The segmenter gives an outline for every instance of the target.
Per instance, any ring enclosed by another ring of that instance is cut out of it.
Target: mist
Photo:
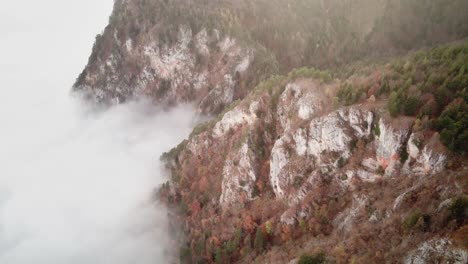
[[[151,195],[155,187],[165,181],[161,173],[158,160],[159,155],[176,145],[189,133],[192,125],[191,107],[182,107],[166,113],[143,101],[130,103],[99,112],[91,109],[78,99],[66,93],[58,97],[42,92],[34,93],[33,100],[11,97],[1,104],[2,135],[0,139],[0,214],[0,263],[18,264],[29,263],[164,263],[169,254],[166,210],[151,200]],[[13,108],[22,110],[14,113]]]
[[[29,0],[6,2],[0,11],[0,28],[3,34],[0,38],[0,131],[0,264],[74,264],[167,263],[167,257],[171,255],[169,244],[167,209],[151,200],[154,189],[166,180],[160,170],[159,155],[175,146],[191,132],[194,110],[188,105],[164,112],[143,99],[103,110],[95,109],[70,92],[72,83],[85,65],[93,44],[94,36],[104,28],[112,8],[112,0],[86,0],[80,1],[50,0],[38,1]]]

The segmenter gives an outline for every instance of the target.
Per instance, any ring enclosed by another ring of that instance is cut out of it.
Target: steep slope
[[[468,119],[468,47],[464,38],[468,36],[468,2],[463,0],[359,0],[355,1],[291,0],[117,0],[108,27],[98,37],[88,64],[74,86],[75,90],[85,92],[91,100],[105,104],[120,103],[138,96],[150,96],[158,105],[170,106],[182,103],[195,103],[200,113],[217,116],[195,129],[189,139],[162,156],[171,179],[159,189],[159,197],[173,209],[173,230],[181,230],[184,236],[180,257],[183,263],[295,263],[302,254],[310,254],[312,259],[341,263],[427,263],[432,259],[465,264],[468,258],[466,238],[467,179]]]
[[[157,0],[147,1],[134,0],[130,1],[116,1],[113,14],[110,19],[110,23],[102,35],[97,36],[95,46],[87,66],[74,85],[75,89],[89,92],[90,97],[98,102],[111,103],[119,103],[138,96],[148,96],[163,105],[172,105],[191,102],[197,103],[201,112],[208,113],[218,113],[227,105],[246,94],[246,87],[258,81],[259,76],[268,75],[276,71],[274,58],[269,58],[264,48],[243,43],[215,27],[209,27],[211,4],[205,10],[190,1],[161,1]],[[213,12],[218,12],[215,4]],[[249,70],[254,67],[257,71]]]
[[[377,263],[388,262],[426,263],[431,255],[455,263],[466,263],[468,253],[464,237],[455,247],[450,237],[466,235],[467,182],[468,173],[466,159],[450,152],[441,141],[445,133],[458,140],[459,148],[444,143],[453,150],[466,149],[468,73],[464,71],[468,57],[468,44],[461,44],[418,53],[391,63],[374,65],[357,73],[336,75],[311,69],[299,69],[286,76],[276,76],[260,84],[248,97],[232,106],[217,118],[197,128],[186,142],[162,156],[173,178],[160,191],[161,198],[180,210],[181,220],[189,237],[187,248],[189,256],[182,255],[184,262],[203,263],[251,262],[270,263],[287,263],[305,252],[324,251],[327,259],[341,263]],[[455,105],[459,116],[450,120],[459,128],[451,132],[445,132],[452,126],[444,123],[445,116]],[[431,81],[434,73],[444,76],[444,86]],[[440,91],[452,86],[450,96]]]
[[[456,39],[468,35],[468,19],[463,11],[468,9],[467,2],[463,0],[444,1],[362,0],[353,1],[293,0],[243,0],[237,1],[215,0],[117,0],[108,26],[102,34],[98,36],[88,64],[74,86],[76,90],[86,90],[91,98],[99,102],[118,103],[142,95],[151,97],[160,104],[169,105],[185,102],[195,102],[202,113],[218,113],[233,101],[241,99],[260,81],[276,73],[286,73],[294,68],[303,66],[334,67],[361,57],[395,53],[426,45],[431,45]]]

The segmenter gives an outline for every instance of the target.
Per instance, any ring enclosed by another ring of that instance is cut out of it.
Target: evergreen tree
[[[259,252],[263,251],[264,247],[264,235],[261,227],[259,227],[256,232],[254,244],[255,249]]]

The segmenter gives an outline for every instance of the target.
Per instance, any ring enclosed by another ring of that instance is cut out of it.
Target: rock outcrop
[[[286,263],[297,260],[303,252],[324,251],[335,263],[376,263],[391,262],[424,263],[434,256],[466,262],[466,249],[453,249],[450,239],[437,239],[459,231],[466,222],[466,159],[449,152],[455,149],[463,154],[464,148],[452,142],[463,142],[466,128],[466,95],[468,50],[466,46],[439,48],[387,63],[354,63],[358,59],[372,58],[468,37],[465,1],[409,1],[373,0],[340,1],[306,0],[291,1],[277,0],[117,0],[108,27],[98,36],[87,66],[73,87],[95,102],[108,105],[122,103],[140,96],[148,97],[156,104],[167,107],[192,102],[200,113],[214,118],[196,127],[188,139],[162,156],[171,179],[159,190],[159,198],[174,210],[173,230],[182,230],[187,240],[180,251],[183,263]],[[306,68],[312,66],[329,71]]]
[[[436,261],[440,263],[447,263],[462,264],[468,262],[468,252],[464,250],[453,247],[452,242],[447,239],[444,238],[440,239],[436,239],[422,243],[419,247],[406,258],[404,264],[420,264],[429,263],[432,261]]]
[[[352,237],[357,226],[391,226],[395,224],[395,218],[407,204],[407,200],[419,193],[425,193],[420,188],[434,188],[439,184],[427,182],[442,176],[433,176],[445,171],[449,154],[439,140],[438,134],[430,131],[420,132],[413,130],[414,118],[392,119],[375,101],[347,106],[333,106],[338,80],[323,81],[313,78],[302,77],[281,79],[272,87],[260,86],[253,95],[238,103],[231,109],[207,124],[188,139],[187,147],[177,155],[178,165],[167,167],[182,179],[171,183],[182,201],[201,200],[207,194],[188,184],[199,181],[208,175],[211,189],[208,193],[212,199],[202,203],[201,213],[195,218],[191,217],[189,233],[194,244],[200,242],[203,223],[213,223],[210,227],[211,232],[216,233],[216,239],[231,241],[239,229],[248,237],[255,228],[265,230],[269,226],[271,237],[287,240],[289,236],[308,230],[315,234],[327,234],[329,244],[338,237]],[[406,181],[412,182],[409,189],[398,191],[402,187]],[[381,187],[388,197],[379,197]],[[383,187],[381,182],[386,182],[394,187]],[[451,192],[444,192],[444,197]],[[326,243],[322,248],[330,246]]]
[[[74,85],[75,90],[85,91],[92,100],[106,104],[121,103],[142,95],[149,97],[163,105],[175,105],[179,103],[195,102],[201,112],[211,114],[220,112],[234,100],[241,99],[260,81],[281,70],[285,72],[305,65],[322,67],[338,65],[355,59],[371,49],[377,53],[412,49],[419,41],[408,42],[406,46],[395,43],[384,32],[388,32],[391,23],[393,37],[410,38],[415,35],[399,29],[398,24],[404,26],[423,15],[409,3],[394,6],[390,0],[361,0],[349,2],[335,1],[324,2],[320,0],[289,2],[282,1],[246,0],[233,1],[215,0],[208,3],[203,0],[116,0],[109,24],[102,34],[98,35],[88,63]],[[442,30],[452,26],[454,21],[460,21],[460,25],[466,24],[467,19],[465,15],[453,14],[453,10],[463,10],[463,4],[458,2],[447,9],[441,2],[424,8],[438,8],[443,14],[452,12],[450,19],[440,20],[435,31],[432,24],[428,25],[412,23],[414,33],[425,32],[422,44],[438,43],[443,36],[448,40],[456,38],[465,33],[463,27],[449,30]],[[301,116],[306,118],[311,110],[307,104],[300,104]],[[390,23],[380,23],[397,16],[401,18]],[[347,22],[336,22],[338,17]],[[450,32],[444,35],[439,32]]]
[[[130,99],[145,96],[155,98],[159,104],[172,105],[184,103],[196,102],[200,111],[206,113],[213,113],[222,109],[234,101],[236,90],[239,86],[240,76],[247,71],[254,55],[251,50],[243,47],[233,39],[228,36],[221,37],[219,31],[213,30],[209,36],[205,27],[198,32],[193,32],[189,26],[181,25],[178,30],[176,41],[170,44],[161,43],[159,38],[150,38],[140,41],[137,47],[131,38],[120,40],[118,29],[114,29],[113,37],[110,41],[113,48],[106,57],[102,56],[97,57],[83,74],[83,76],[75,86],[89,94],[96,102],[115,103],[120,103]]]
[[[232,204],[241,201],[251,200],[254,197],[253,192],[256,180],[257,180],[255,165],[255,159],[248,143],[246,141],[240,148],[234,157],[227,159],[223,169],[223,173],[222,192],[220,198],[220,203],[222,207],[227,208]]]

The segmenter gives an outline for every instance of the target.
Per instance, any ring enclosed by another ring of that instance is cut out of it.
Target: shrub
[[[165,80],[164,78],[161,82],[159,87],[156,93],[157,98],[161,98],[165,96],[170,89],[171,89],[172,85],[170,80]]]
[[[437,122],[437,126],[441,134],[441,140],[450,150],[465,155],[468,148],[468,106],[463,99],[457,99],[446,108],[439,118]]]
[[[391,116],[393,117],[397,117],[400,113],[401,107],[403,102],[402,95],[398,93],[394,92],[392,92],[389,99],[388,104],[387,106]]]
[[[297,189],[301,187],[304,182],[304,177],[298,176],[294,178],[294,181],[293,186]]]
[[[338,168],[343,168],[345,165],[346,164],[344,158],[342,157],[340,157],[337,163]]]
[[[417,223],[420,218],[421,218],[422,214],[420,211],[421,210],[416,210],[414,211],[413,211],[406,216],[403,222],[403,228],[407,231],[411,230]]]
[[[205,245],[206,247],[205,238],[203,237],[200,239],[199,239],[196,241],[194,250],[197,255],[200,255],[204,253],[206,249]]]
[[[356,139],[352,139],[349,143],[349,147],[352,153],[353,151],[354,153],[355,148],[356,149],[358,141]]]
[[[426,232],[430,231],[431,221],[431,216],[426,214],[422,216],[422,227],[421,225],[422,231]]]
[[[233,254],[237,251],[238,247],[238,242],[234,240],[235,241],[228,241],[225,246],[225,250],[227,255],[229,256]]]
[[[296,69],[292,71],[288,74],[288,79],[293,80],[295,80],[301,78],[313,78],[321,80],[326,83],[329,83],[333,78],[332,74],[330,72],[326,71],[322,71],[311,68],[304,67],[302,68]]]
[[[383,78],[382,83],[380,88],[377,92],[377,96],[382,96],[380,95],[387,94],[390,90],[390,86],[387,78],[385,78],[387,77]]]
[[[190,213],[189,210],[189,208],[186,202],[182,199],[180,202],[179,207],[182,214],[187,215]]]
[[[407,151],[406,147],[403,147],[400,153],[400,161],[401,163],[405,163],[409,156],[408,152]]]
[[[300,219],[299,222],[299,226],[302,230],[306,230],[307,226],[306,227],[306,223],[304,219]]]
[[[196,136],[206,131],[214,125],[213,122],[205,122],[200,124],[199,124],[194,128],[189,137],[191,138]]]
[[[318,253],[316,254],[311,256],[309,255],[302,255],[299,260],[298,264],[321,264],[325,263],[326,258],[324,253]]]
[[[185,140],[176,147],[172,149],[168,152],[163,153],[160,158],[161,161],[164,162],[170,162],[177,158],[178,156],[185,148],[189,141]]]
[[[261,227],[258,227],[256,233],[255,237],[254,244],[255,249],[259,252],[263,251],[265,245],[264,244],[264,235]]]
[[[265,224],[265,229],[267,234],[270,235],[272,234],[272,223],[271,221],[267,221]]]
[[[223,262],[224,256],[223,251],[221,247],[217,248],[215,255],[215,263],[220,264],[224,263]]]
[[[379,124],[377,121],[374,126],[373,133],[374,131],[375,136],[379,137],[381,133]]]
[[[234,238],[234,243],[236,246],[236,248],[240,246],[243,234],[242,228],[238,228],[235,233]]]
[[[260,195],[260,190],[257,185],[256,183],[253,188],[252,195],[254,197],[256,197]]]
[[[376,171],[377,174],[380,175],[384,175],[385,173],[385,168],[384,170],[383,166],[379,166]]]
[[[180,263],[189,263],[191,260],[191,251],[189,247],[181,247],[179,251],[179,255]]]
[[[458,225],[462,225],[464,221],[466,216],[466,212],[468,205],[468,198],[466,197],[458,197],[451,203],[448,209],[449,211],[449,220],[456,220],[456,221]]]
[[[252,239],[250,234],[248,235],[247,236],[244,241],[244,247],[242,249],[242,256],[244,256],[244,257],[250,254],[251,250],[251,243]]]
[[[415,97],[413,96],[407,97],[403,104],[403,110],[406,116],[413,116],[417,113],[418,107],[419,109],[420,104],[419,100]]]
[[[348,106],[356,103],[360,100],[362,95],[364,91],[364,89],[358,89],[351,86],[351,84],[347,83],[343,85],[342,85],[339,90],[337,94],[339,101],[343,103]]]

